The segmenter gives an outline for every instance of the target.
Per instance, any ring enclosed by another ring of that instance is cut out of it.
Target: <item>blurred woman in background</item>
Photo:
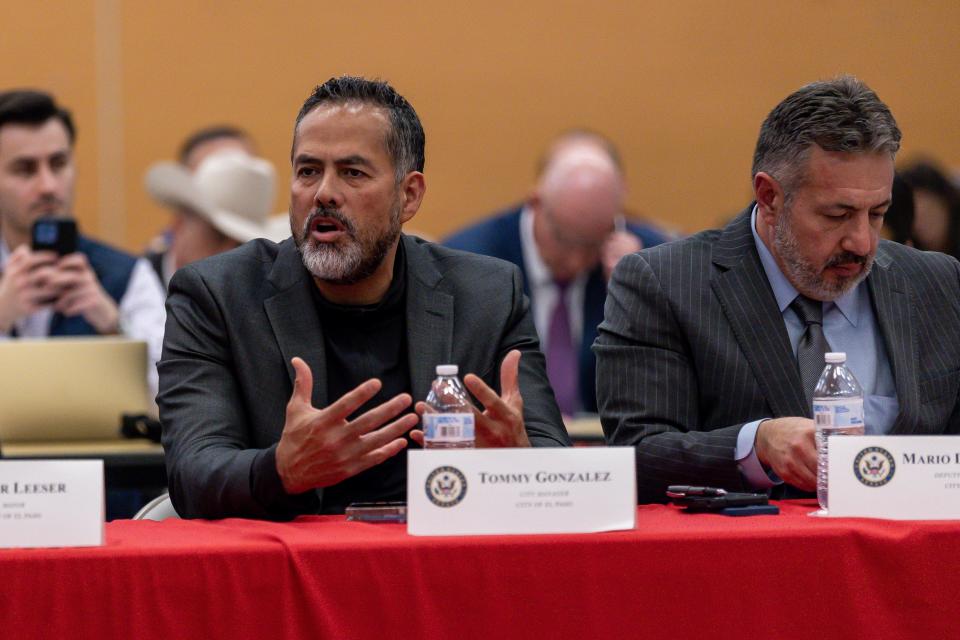
[[[904,167],[898,174],[913,191],[914,205],[914,219],[912,231],[913,243],[918,249],[940,251],[960,258],[960,192],[938,166],[929,161],[921,160]]]

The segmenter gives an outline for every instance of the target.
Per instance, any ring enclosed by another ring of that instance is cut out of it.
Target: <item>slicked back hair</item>
[[[304,103],[297,116],[294,131],[295,142],[300,122],[305,116],[319,106],[326,104],[343,104],[353,102],[368,104],[381,108],[387,112],[391,125],[385,143],[394,163],[397,184],[411,171],[423,172],[425,161],[425,136],[420,120],[411,104],[386,82],[353,76],[332,77],[321,85],[317,86]]]
[[[76,136],[76,131],[69,111],[59,106],[50,94],[40,91],[29,89],[21,89],[0,92],[0,127],[9,124],[18,124],[36,126],[42,125],[52,118],[57,118],[62,122],[67,132],[70,145],[73,146]]]
[[[901,133],[890,110],[866,84],[851,76],[842,76],[831,80],[816,82],[803,87],[786,98],[773,109],[762,124],[753,159],[752,176],[763,171],[777,179],[788,195],[802,184],[805,161],[812,146],[816,145],[826,151],[853,153],[872,153],[887,152],[893,158],[900,147]]]

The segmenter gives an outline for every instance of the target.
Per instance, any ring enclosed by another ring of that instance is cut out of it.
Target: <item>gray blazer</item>
[[[188,517],[275,517],[277,507],[257,499],[252,474],[256,459],[279,441],[294,377],[290,359],[298,355],[311,367],[314,377],[313,406],[323,407],[336,398],[328,398],[322,322],[310,290],[314,285],[291,238],[277,245],[262,239],[179,270],[171,280],[163,354],[158,367],[160,378],[159,404],[171,498],[179,514]],[[448,249],[403,235],[407,263],[406,316],[411,388],[414,399],[426,398],[438,363],[458,363],[462,374],[474,372],[499,392],[499,365],[509,349],[521,349],[520,382],[527,433],[535,446],[570,444],[545,373],[545,366],[517,268],[503,261]]]
[[[751,205],[724,229],[703,232],[685,240],[658,246],[624,258],[613,275],[595,349],[598,359],[598,402],[607,443],[636,447],[640,501],[664,501],[664,488],[670,484],[702,484],[746,490],[733,455],[741,425],[760,418],[812,415],[803,396],[797,364],[783,320],[758,255],[750,228]],[[943,254],[921,251],[883,240],[866,283],[891,362],[900,409],[892,434],[960,433],[960,262]]]

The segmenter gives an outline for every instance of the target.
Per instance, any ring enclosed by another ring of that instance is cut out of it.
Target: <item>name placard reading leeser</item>
[[[0,548],[22,547],[98,546],[103,544],[104,512],[104,469],[102,460],[25,460],[21,461],[0,461]]]
[[[635,527],[636,501],[635,453],[631,447],[585,448],[482,449],[409,451],[408,456],[408,532],[413,535],[455,535],[533,533],[578,533],[630,529]]]
[[[829,439],[829,516],[856,516],[895,519],[960,519],[960,436],[842,436]]]

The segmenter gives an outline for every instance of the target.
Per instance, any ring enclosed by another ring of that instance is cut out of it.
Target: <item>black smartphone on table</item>
[[[728,509],[736,509],[769,505],[769,496],[765,493],[747,493],[729,492],[721,488],[678,485],[671,485],[666,492],[672,503],[679,506],[685,507],[687,511],[700,513],[707,512],[723,513]],[[774,513],[773,509],[746,509],[727,513],[727,515],[742,515],[766,513]]]

